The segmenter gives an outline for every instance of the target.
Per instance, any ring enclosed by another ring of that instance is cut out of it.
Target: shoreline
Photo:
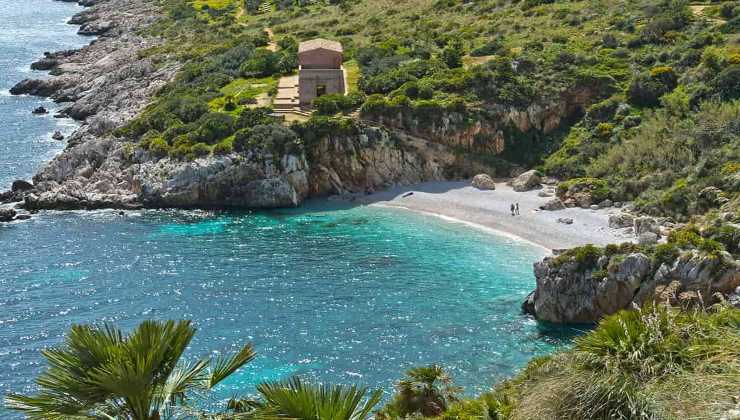
[[[437,218],[450,223],[463,225],[468,227],[485,233],[492,236],[497,236],[525,243],[542,250],[549,254],[553,253],[553,249],[547,247],[541,244],[524,237],[519,236],[508,232],[504,230],[497,229],[480,224],[434,212],[411,208],[400,205],[395,205],[376,203],[369,206],[374,207],[392,209],[398,209],[409,212]]]
[[[497,182],[496,190],[484,191],[473,188],[468,181],[436,181],[401,187],[396,187],[367,196],[355,197],[355,204],[399,209],[432,216],[494,234],[520,240],[554,253],[558,250],[591,244],[601,246],[635,240],[634,236],[608,226],[608,216],[621,212],[617,207],[596,210],[573,208],[555,211],[540,210],[539,207],[552,197],[539,197],[539,190],[515,192],[503,182]],[[510,204],[519,202],[521,207],[521,215],[511,216],[508,208]],[[559,218],[573,218],[573,224],[558,223]]]

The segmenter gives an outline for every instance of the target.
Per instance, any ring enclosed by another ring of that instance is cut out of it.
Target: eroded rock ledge
[[[548,257],[533,265],[537,286],[522,305],[524,311],[535,316],[538,320],[561,324],[592,323],[619,310],[642,306],[647,303],[678,305],[683,306],[709,305],[725,299],[732,295],[740,285],[740,263],[727,252],[721,252],[713,256],[695,249],[682,252],[677,258],[658,264],[642,252],[600,257],[594,267],[583,267],[576,258],[564,260],[560,257]]]

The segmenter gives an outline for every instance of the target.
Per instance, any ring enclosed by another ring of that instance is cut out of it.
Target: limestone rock
[[[11,187],[11,191],[15,192],[28,191],[33,190],[34,186],[30,183],[26,181],[22,180],[17,180],[12,183]]]
[[[79,35],[88,36],[92,36],[104,34],[113,28],[113,23],[109,21],[100,21],[98,22],[86,23],[82,25],[78,32]]]
[[[486,174],[478,174],[473,178],[472,182],[472,186],[481,190],[495,190],[496,188],[495,182],[492,177]]]
[[[539,207],[541,210],[554,211],[561,210],[565,209],[565,206],[561,200],[557,198],[553,198],[544,204]]]
[[[8,222],[12,221],[15,217],[17,212],[13,209],[9,208],[0,208],[0,222]]]
[[[634,223],[634,217],[627,213],[618,213],[620,214],[610,215],[608,219],[608,224],[610,228],[614,228],[616,229],[628,227],[633,227]]]
[[[638,237],[638,244],[643,245],[653,245],[657,243],[659,238],[657,234],[653,232],[642,232]]]
[[[521,192],[528,191],[540,187],[541,183],[541,178],[539,174],[536,170],[531,170],[523,173],[511,181],[510,180],[510,185],[513,187],[514,191]]]
[[[558,218],[558,220],[557,220],[559,223],[568,224],[568,225],[573,224],[573,219],[571,218]]]
[[[711,304],[713,295],[718,292],[724,295],[730,295],[740,284],[740,263],[727,253],[723,252],[714,257],[703,254],[696,250],[683,252],[672,264],[664,264],[660,266],[651,279],[644,283],[635,297],[635,302],[640,305],[654,300],[661,302],[661,287],[677,282],[680,286],[674,288],[676,298],[682,292],[693,291],[698,292],[704,300],[704,304]]]
[[[617,265],[616,272],[603,279],[593,279],[591,271],[580,271],[575,262],[566,262],[559,265],[550,257],[534,265],[537,287],[524,304],[522,309],[532,314],[539,320],[557,323],[585,323],[597,321],[602,317],[629,306],[637,289],[649,270],[650,264],[648,257],[642,254],[631,254]]]
[[[658,222],[654,219],[650,217],[636,217],[633,222],[634,232],[638,237],[642,234],[646,232],[651,232],[657,234],[659,233],[659,226]]]
[[[603,270],[604,261],[601,257],[593,268],[583,268],[574,260],[564,262],[548,257],[534,265],[537,287],[528,297],[522,306],[525,312],[533,314],[537,319],[557,323],[571,323],[594,322],[607,315],[650,302],[688,307],[699,305],[708,305],[721,301],[735,302],[734,293],[740,293],[740,263],[727,253],[712,256],[693,250],[684,252],[672,262],[662,265],[655,271],[649,258],[641,253],[633,253],[626,256],[612,256],[607,266],[607,276],[595,278],[597,270]]]

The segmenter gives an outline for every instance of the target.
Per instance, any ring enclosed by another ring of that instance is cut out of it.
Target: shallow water
[[[0,262],[0,369],[0,391],[27,390],[42,367],[39,349],[57,343],[71,324],[105,320],[129,328],[144,319],[194,319],[199,330],[190,355],[205,355],[209,350],[228,351],[235,344],[254,342],[261,357],[229,382],[224,392],[249,391],[255,382],[298,373],[321,381],[356,382],[389,390],[405,368],[435,362],[443,364],[470,393],[480,391],[524,365],[530,357],[550,351],[559,341],[541,333],[535,322],[520,313],[520,302],[534,286],[531,263],[542,256],[542,250],[506,237],[491,236],[462,225],[399,210],[368,207],[337,209],[318,202],[305,209],[255,213],[233,213],[148,211],[120,216],[115,212],[43,214],[29,221],[0,227],[4,255]]]
[[[143,211],[120,216],[112,211],[93,212],[41,213],[29,221],[0,225],[0,392],[32,392],[34,378],[45,367],[39,350],[59,343],[72,323],[111,322],[128,329],[144,319],[193,319],[199,330],[187,357],[232,350],[235,345],[253,341],[260,357],[218,389],[218,397],[253,392],[254,383],[298,374],[313,380],[363,384],[389,391],[406,368],[435,362],[444,365],[469,394],[480,392],[523,366],[532,356],[549,352],[562,343],[556,336],[543,334],[537,324],[520,313],[520,302],[534,286],[531,263],[542,256],[542,250],[506,237],[493,236],[459,224],[399,210],[371,207],[342,208],[326,203],[311,203],[305,209],[264,212]],[[79,7],[50,0],[0,1],[0,9],[7,12],[0,24],[0,85],[0,113],[0,189],[8,186],[13,179],[28,177],[63,146],[48,137],[63,123],[48,116],[34,117],[29,112],[41,103],[53,110],[55,105],[36,98],[8,96],[6,90],[21,78],[43,76],[26,69],[44,51],[77,47],[88,41],[74,35],[75,28],[63,23]],[[0,418],[16,418],[0,407]]]

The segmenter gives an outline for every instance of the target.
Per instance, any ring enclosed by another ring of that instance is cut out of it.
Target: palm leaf
[[[308,420],[359,420],[366,419],[382,397],[382,390],[377,390],[365,398],[368,389],[355,386],[347,387],[339,385],[305,385],[299,378],[295,377],[285,382],[271,382],[260,384],[257,389],[266,401],[265,408],[257,410],[255,417],[259,419],[278,418],[284,418]]]
[[[211,362],[211,374],[208,380],[207,388],[212,388],[249,362],[253,359],[256,355],[251,344],[247,344],[236,354],[229,358],[227,357],[220,357]]]

